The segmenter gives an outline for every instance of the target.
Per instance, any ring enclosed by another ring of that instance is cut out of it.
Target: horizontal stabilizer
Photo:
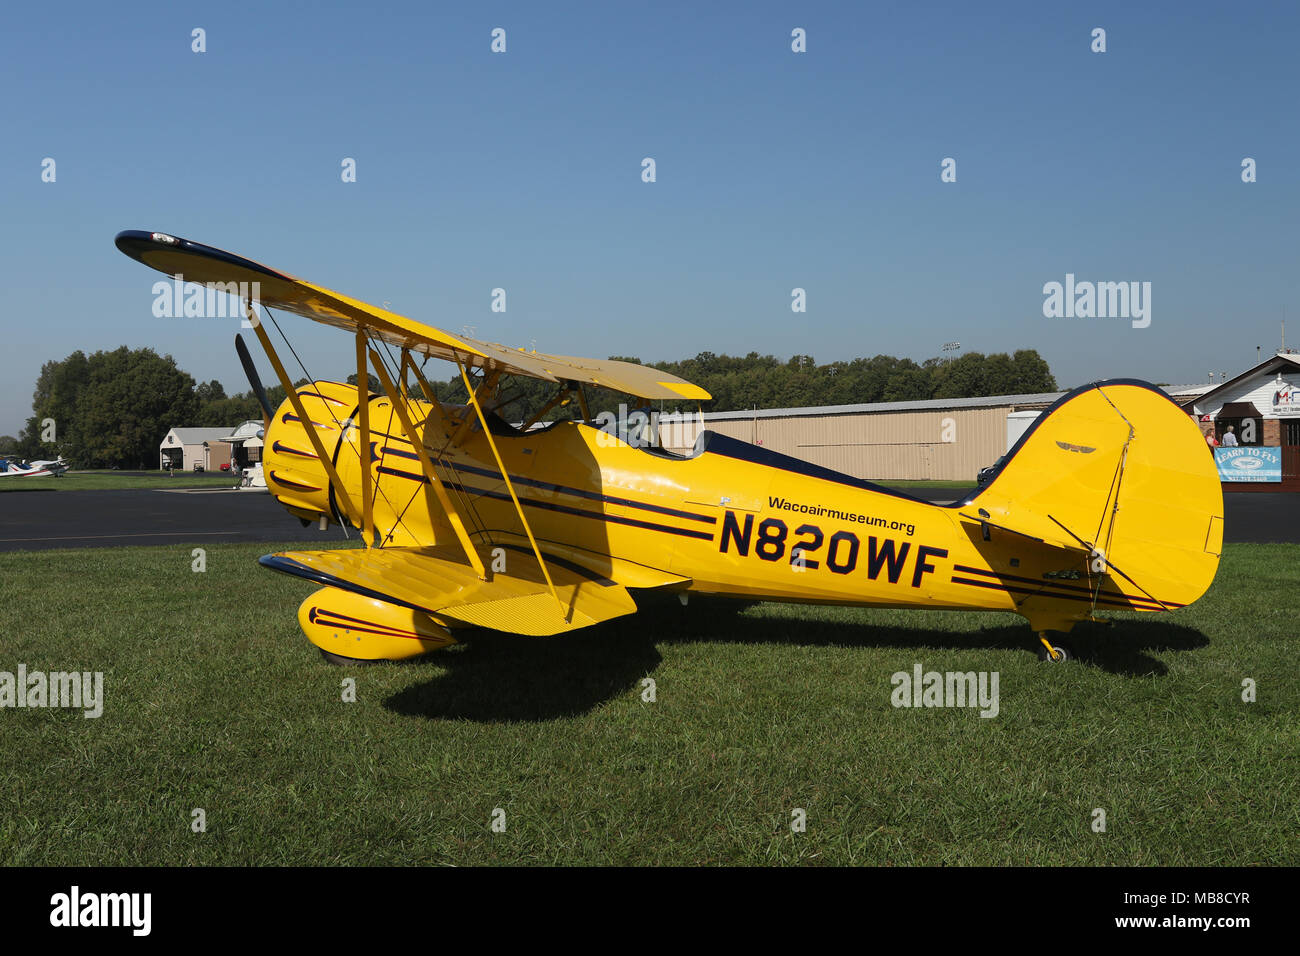
[[[979,526],[982,532],[990,528],[1034,541],[1049,547],[1086,554],[1090,554],[1092,549],[1077,541],[1066,539],[1054,534],[1044,534],[1045,529],[1038,527],[1015,528],[1006,523],[994,522],[985,517],[959,512],[959,516],[965,523]],[[986,534],[983,540],[989,540]]]

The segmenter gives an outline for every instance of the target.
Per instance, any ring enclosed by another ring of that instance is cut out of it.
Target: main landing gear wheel
[[[1038,636],[1042,645],[1038,652],[1040,659],[1055,663],[1062,663],[1070,660],[1074,657],[1067,648],[1059,645],[1054,645],[1048,640],[1047,632],[1039,632]]]

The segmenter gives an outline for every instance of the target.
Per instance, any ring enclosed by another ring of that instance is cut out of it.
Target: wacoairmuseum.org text
[[[904,531],[908,535],[914,535],[915,524],[896,521],[828,508],[817,505],[809,505],[790,501],[781,497],[769,496],[768,505],[773,509],[816,516],[823,516],[852,523],[858,523],[870,526]]]

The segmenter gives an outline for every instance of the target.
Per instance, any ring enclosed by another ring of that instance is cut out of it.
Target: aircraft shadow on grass
[[[766,617],[740,617],[751,603],[695,597],[685,610],[669,595],[638,596],[641,613],[563,635],[530,638],[484,630],[466,631],[461,647],[391,666],[420,668],[439,664],[444,673],[389,696],[383,705],[399,714],[437,719],[464,719],[480,721],[542,721],[578,716],[611,699],[637,688],[663,660],[656,645],[692,642],[908,649],[920,655],[927,650],[1019,650],[1035,654],[1038,641],[1023,623],[979,628],[974,617],[971,632],[917,628],[900,628],[814,620],[799,616],[798,608]],[[1209,645],[1208,639],[1197,629],[1149,618],[1139,621],[1121,621],[1109,626],[1081,622],[1063,642],[1078,659],[1060,666],[1093,666],[1120,676],[1164,676],[1168,667],[1147,652],[1184,651]]]

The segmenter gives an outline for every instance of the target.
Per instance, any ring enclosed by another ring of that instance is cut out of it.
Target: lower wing
[[[547,566],[556,592],[552,593],[530,551],[512,546],[498,549],[482,549],[488,580],[479,579],[458,550],[434,547],[286,552],[263,556],[260,560],[264,566],[329,586],[416,610],[442,622],[490,628],[512,633],[541,636],[567,632],[635,612],[638,608],[625,587],[601,574],[566,559],[547,556]]]

